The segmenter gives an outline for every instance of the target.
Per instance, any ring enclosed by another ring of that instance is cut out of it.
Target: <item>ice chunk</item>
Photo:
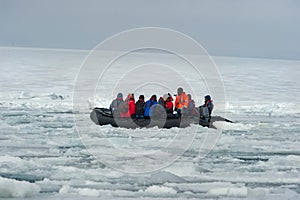
[[[34,195],[40,192],[40,188],[38,185],[24,181],[19,181],[0,177],[0,197],[24,197],[29,197]]]
[[[84,188],[79,190],[79,195],[83,196],[96,197],[100,196],[100,191],[99,191],[95,189]]]
[[[169,187],[153,185],[153,186],[148,187],[145,191],[145,193],[150,194],[152,196],[165,196],[165,195],[167,196],[177,194],[177,191],[174,189]]]
[[[209,195],[216,196],[222,196],[239,197],[247,197],[248,191],[246,187],[224,187],[222,188],[214,188],[209,190],[208,193]]]
[[[224,129],[222,130],[226,130],[243,131],[248,131],[255,127],[255,125],[250,124],[234,123],[230,123],[218,122],[214,122],[213,125],[218,128],[222,127]]]
[[[163,171],[156,173],[151,175],[150,180],[151,183],[154,184],[162,184],[167,182],[172,183],[181,183],[186,181],[182,178],[176,175],[169,172]]]

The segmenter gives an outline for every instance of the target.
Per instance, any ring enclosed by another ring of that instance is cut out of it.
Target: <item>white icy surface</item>
[[[40,192],[40,188],[38,185],[24,181],[20,181],[4,178],[0,177],[0,196],[1,198],[10,197],[30,197]]]
[[[151,199],[187,199],[228,199],[237,198],[260,199],[300,199],[300,122],[299,94],[300,88],[298,81],[300,61],[293,61],[214,57],[223,79],[226,92],[226,113],[228,118],[236,122],[232,124],[216,122],[215,127],[223,127],[223,132],[212,151],[204,158],[198,155],[206,134],[215,134],[214,130],[193,126],[182,129],[174,128],[160,131],[156,128],[136,130],[116,128],[110,126],[96,127],[89,119],[90,110],[96,106],[107,107],[111,100],[111,92],[104,93],[84,99],[80,110],[72,110],[72,93],[76,75],[80,66],[88,52],[78,51],[0,48],[0,128],[0,197],[24,197],[29,196],[33,199],[96,199],[100,198],[105,199],[134,199],[138,198]],[[128,154],[138,153],[147,155],[136,162],[139,167],[161,163],[182,147],[176,143],[173,150],[160,152],[161,160],[153,160],[151,155],[147,156],[148,152],[154,152],[173,142],[174,135],[187,134],[192,132],[196,133],[193,143],[182,155],[167,166],[151,173],[140,174],[128,173],[113,169],[123,166],[132,161]],[[85,119],[76,125],[85,125],[85,132],[77,133],[73,114]],[[86,145],[94,149],[102,148],[96,158],[86,149]],[[114,149],[106,143],[108,140],[119,148],[120,157],[116,157]],[[117,79],[119,74],[111,74],[111,80]],[[178,83],[168,77],[176,89]],[[218,114],[218,103],[214,102]],[[206,91],[198,96],[200,100]],[[156,93],[154,89],[148,93]],[[203,102],[196,102],[198,106]],[[144,60],[143,56],[137,59]]]

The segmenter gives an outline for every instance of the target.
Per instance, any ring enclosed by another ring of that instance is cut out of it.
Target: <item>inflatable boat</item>
[[[205,127],[214,128],[213,122],[217,121],[221,121],[233,123],[232,121],[219,116],[212,116],[209,122],[200,118],[200,116],[187,116],[183,115],[181,118],[175,116],[177,115],[170,116],[163,118],[138,119],[126,118],[114,117],[109,109],[105,108],[94,108],[90,115],[91,120],[97,125],[106,125],[110,124],[114,127],[135,128],[150,127],[154,127],[156,126],[160,128],[165,128],[180,127],[184,128],[192,124],[198,124]]]

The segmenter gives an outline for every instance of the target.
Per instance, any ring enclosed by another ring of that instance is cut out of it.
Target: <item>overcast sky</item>
[[[108,37],[121,31],[133,28],[150,26],[170,28],[185,33],[203,45],[211,55],[254,57],[285,59],[300,59],[300,0],[189,0],[112,0],[103,1],[99,0],[0,0],[0,46],[17,46],[51,48],[91,49]]]

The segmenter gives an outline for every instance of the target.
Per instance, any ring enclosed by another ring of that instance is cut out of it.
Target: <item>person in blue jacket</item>
[[[157,104],[157,97],[156,95],[152,95],[150,99],[147,101],[146,100],[144,115],[145,118],[149,118],[151,117],[153,112],[153,107],[151,110],[151,107]]]

